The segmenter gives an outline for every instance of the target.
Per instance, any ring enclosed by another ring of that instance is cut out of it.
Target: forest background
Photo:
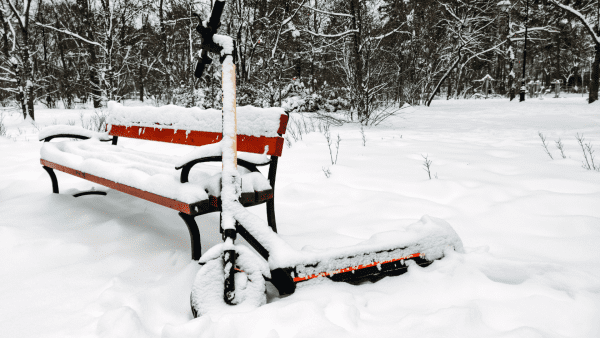
[[[599,0],[501,0],[274,0],[231,0],[227,4],[219,33],[230,35],[236,40],[238,105],[281,106],[290,111],[345,111],[352,120],[374,125],[407,103],[411,105],[430,104],[434,98],[448,99],[469,98],[483,91],[484,77],[490,74],[492,93],[509,97],[511,90],[518,93],[526,61],[525,82],[538,81],[546,88],[553,88],[555,80],[562,80],[563,89],[588,95],[590,103],[598,99],[598,70],[600,62]],[[139,100],[158,105],[171,104],[221,109],[220,66],[217,56],[200,80],[192,76],[202,42],[195,28],[200,18],[208,19],[213,0],[1,0],[0,17],[2,33],[0,44],[0,104],[23,112],[24,117],[35,118],[34,105],[41,103],[48,107],[74,108],[85,103],[100,108],[109,100]],[[523,59],[526,34],[527,52]]]

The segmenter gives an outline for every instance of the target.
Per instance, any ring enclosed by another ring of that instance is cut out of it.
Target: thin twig
[[[363,146],[366,146],[366,137],[364,132],[364,128],[362,124],[360,130],[362,136],[362,140]]]
[[[588,170],[592,170],[592,168],[589,163],[587,154],[586,149],[584,145],[585,138],[584,138],[582,133],[581,137],[577,132],[576,138],[582,149],[585,161],[586,162],[582,162],[582,167]]]
[[[562,143],[560,138],[556,141],[555,141],[557,148],[560,150],[562,158],[565,159],[566,157],[564,153],[564,147]]]
[[[428,155],[422,155],[423,159],[424,157],[424,164],[423,162],[424,169],[428,174],[429,179],[431,180],[431,176],[430,167],[432,163],[432,161],[428,159]]]
[[[546,139],[544,135],[540,132],[538,132],[538,134],[542,141],[543,145],[544,148],[546,152],[551,159],[553,159],[553,157],[549,151],[547,145]]]

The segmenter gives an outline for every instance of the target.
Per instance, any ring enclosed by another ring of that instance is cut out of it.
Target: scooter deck
[[[406,255],[401,254],[403,247],[398,249],[367,253],[353,257],[346,257],[333,261],[329,266],[344,266],[343,260],[348,260],[369,261],[367,263],[341,268],[336,268],[320,267],[316,265],[299,265],[290,267],[278,268],[271,271],[271,282],[278,290],[280,295],[285,295],[294,293],[297,284],[320,278],[327,278],[337,282],[344,282],[354,284],[366,281],[376,281],[388,276],[397,276],[406,272],[408,268],[407,261],[412,261],[418,265],[424,267],[430,265],[432,261],[427,260],[418,252]],[[240,235],[264,258],[268,260],[269,256],[269,252],[242,226],[238,224],[237,229]],[[357,256],[365,256],[365,259]]]
[[[433,263],[421,257],[419,253],[383,261],[376,261],[368,264],[364,264],[350,267],[306,275],[297,273],[302,267],[294,267],[276,269],[271,271],[271,282],[278,290],[281,295],[291,294],[295,291],[297,284],[324,277],[337,282],[345,282],[353,284],[357,284],[366,281],[377,281],[387,276],[395,276],[400,275],[406,272],[409,266],[408,261],[411,261],[420,266],[424,267]]]

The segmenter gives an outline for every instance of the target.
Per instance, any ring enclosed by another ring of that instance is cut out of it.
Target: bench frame
[[[222,212],[221,198],[212,196],[207,199],[197,203],[189,204],[132,187],[73,169],[44,159],[40,159],[43,168],[49,175],[52,182],[52,193],[59,193],[58,181],[54,170],[58,170],[133,196],[179,211],[179,216],[185,223],[189,231],[191,244],[191,259],[198,260],[201,256],[201,235],[194,217],[213,212]],[[238,158],[236,163],[250,172],[259,172],[257,166],[269,166],[267,178],[272,189],[264,191],[241,193],[240,202],[244,207],[248,207],[266,203],[267,222],[272,231],[277,232],[274,199],[274,193],[278,160],[283,147],[283,140],[281,136],[285,131],[288,120],[288,115],[282,115],[278,131],[279,137],[273,138],[238,135],[238,144],[242,144],[242,149],[249,150],[254,152],[265,144],[274,145],[267,154],[271,154],[270,160],[263,163],[254,163]],[[119,136],[172,143],[191,144],[190,138],[172,137],[178,133],[186,134],[184,130],[178,130],[176,134],[169,129],[163,129],[157,133],[147,133],[146,130],[156,130],[160,128],[135,127],[121,128],[112,126],[111,131],[112,139],[99,141],[111,141],[112,145],[117,145]],[[181,170],[180,183],[186,183],[189,179],[189,174],[194,165],[201,163],[222,161],[221,156],[208,156],[195,159],[173,169]],[[205,145],[218,142],[223,138],[221,134],[197,131],[193,132],[195,137],[193,145]],[[90,139],[86,136],[71,134],[55,134],[42,139],[45,143],[55,138]],[[91,190],[74,194],[74,197],[89,195],[107,195],[104,191]],[[140,133],[139,128],[145,129]],[[163,136],[172,135],[168,138]],[[195,143],[199,141],[203,143]]]

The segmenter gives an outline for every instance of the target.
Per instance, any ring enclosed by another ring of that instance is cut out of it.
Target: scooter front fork
[[[235,272],[236,254],[233,244],[237,236],[237,233],[235,229],[227,229],[223,231],[223,239],[228,249],[223,251],[224,269],[225,278],[224,283],[224,300],[228,305],[233,305],[233,301],[235,297],[235,283],[234,276]]]

